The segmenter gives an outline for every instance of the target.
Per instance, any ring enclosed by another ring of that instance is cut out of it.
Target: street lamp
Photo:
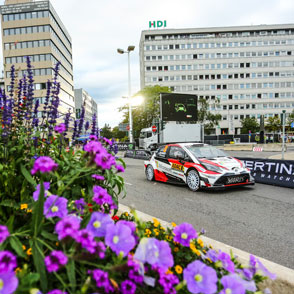
[[[117,51],[120,55],[121,54],[127,53],[128,55],[128,94],[129,100],[131,97],[131,83],[130,66],[130,52],[135,50],[135,46],[128,46],[127,51],[125,51],[122,49],[118,48]],[[133,135],[132,118],[131,103],[129,103],[129,137],[130,143],[133,143]]]

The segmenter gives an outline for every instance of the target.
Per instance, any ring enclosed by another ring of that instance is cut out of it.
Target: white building
[[[85,108],[85,118],[84,120],[86,124],[87,120],[90,124],[90,128],[91,128],[92,120],[94,113],[96,114],[97,120],[96,122],[98,127],[98,108],[97,104],[93,98],[82,88],[78,89],[74,89],[75,100],[76,118],[80,118],[83,104]]]
[[[247,117],[254,117],[258,119],[263,114],[266,118],[280,114],[284,108],[288,114],[294,109],[294,24],[281,24],[277,25],[269,25],[226,27],[211,28],[148,30],[142,32],[140,43],[140,66],[141,88],[150,85],[168,86],[173,92],[194,94],[209,101],[211,112],[222,114],[221,127],[216,129],[217,134],[224,133],[235,134],[240,132],[241,125],[240,120]]]

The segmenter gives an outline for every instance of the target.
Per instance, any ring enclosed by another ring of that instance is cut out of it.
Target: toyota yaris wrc
[[[159,147],[149,161],[144,161],[145,171],[146,176],[149,181],[155,180],[165,182],[187,184],[191,191],[196,191],[202,188],[217,188],[234,186],[253,185],[256,183],[248,170],[240,160],[227,155],[223,151],[209,145],[200,143],[180,143],[176,144],[169,144]]]

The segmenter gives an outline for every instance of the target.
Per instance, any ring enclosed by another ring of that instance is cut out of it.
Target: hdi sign
[[[166,20],[162,21],[149,21],[149,28],[157,28],[166,27]]]

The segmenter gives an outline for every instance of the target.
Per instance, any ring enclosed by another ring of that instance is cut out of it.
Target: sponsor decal
[[[179,170],[183,172],[184,172],[184,166],[179,164],[173,163],[172,164],[172,168],[178,170]]]
[[[158,161],[155,161],[156,166],[158,169],[159,166]]]
[[[253,158],[255,159],[249,158],[238,158],[243,161],[246,167],[251,171],[251,175],[254,177],[256,182],[268,184],[281,186],[294,188],[294,161],[284,160],[265,159]]]
[[[163,151],[164,152],[166,152],[168,147],[168,145],[166,145]]]

